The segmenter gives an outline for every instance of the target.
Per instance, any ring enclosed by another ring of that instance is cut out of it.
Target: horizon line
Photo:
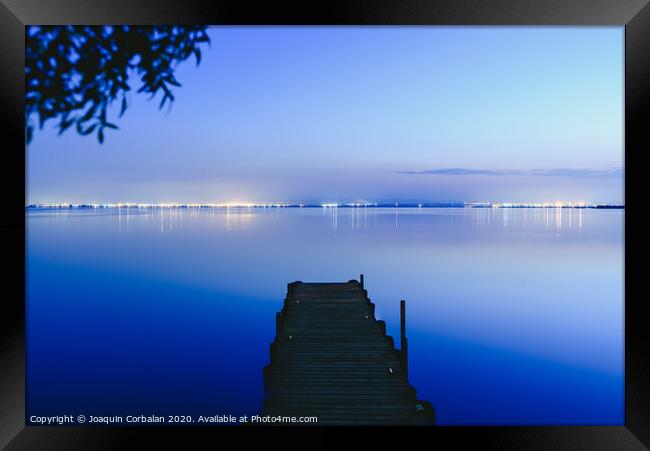
[[[609,207],[624,208],[624,204],[615,203],[599,202],[549,201],[545,202],[479,202],[457,201],[440,201],[438,202],[356,202],[340,203],[336,202],[320,203],[302,203],[274,202],[270,203],[238,202],[213,203],[209,202],[170,202],[148,203],[129,202],[85,203],[68,202],[52,203],[29,203],[25,205],[25,209],[70,209],[93,208],[198,208],[586,208]]]

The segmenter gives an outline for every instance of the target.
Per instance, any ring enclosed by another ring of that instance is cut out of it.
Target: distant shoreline
[[[518,208],[544,209],[548,208],[593,209],[624,209],[625,205],[608,204],[538,203],[471,203],[459,202],[457,203],[371,203],[323,204],[284,204],[280,203],[268,204],[171,204],[138,204],[134,203],[112,204],[32,204],[26,205],[26,210],[72,210],[95,209],[219,209],[242,208],[264,209],[273,208],[321,208],[325,209],[342,208],[389,208],[393,209],[432,208]]]

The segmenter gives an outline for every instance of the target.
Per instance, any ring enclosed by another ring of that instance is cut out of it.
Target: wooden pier
[[[276,314],[276,337],[270,347],[270,363],[263,370],[265,395],[263,414],[275,416],[316,416],[319,424],[364,425],[434,425],[434,410],[430,403],[418,400],[415,388],[408,383],[407,340],[405,330],[405,302],[401,300],[401,350],[394,349],[393,337],[386,335],[386,323],[375,319],[374,305],[367,296],[362,274],[359,281],[353,280],[346,283],[289,283],[283,309]]]

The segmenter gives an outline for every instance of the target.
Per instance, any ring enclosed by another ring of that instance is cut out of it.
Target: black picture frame
[[[5,264],[1,274],[5,295],[0,313],[2,378],[0,386],[0,445],[12,449],[105,449],[167,446],[186,447],[187,441],[199,439],[218,444],[227,436],[241,440],[263,436],[267,445],[277,436],[278,428],[187,428],[133,428],[25,427],[25,283],[25,155],[17,150],[22,147],[27,151],[24,140],[24,26],[35,24],[189,24],[359,25],[616,25],[625,27],[625,332],[625,426],[485,427],[439,427],[404,431],[400,428],[364,430],[364,438],[380,440],[388,433],[401,437],[401,442],[416,435],[431,449],[442,443],[452,443],[459,448],[467,445],[493,449],[632,450],[650,448],[650,357],[644,293],[645,271],[642,263],[647,253],[647,237],[650,227],[648,208],[643,204],[645,154],[650,148],[650,7],[647,0],[466,0],[430,1],[423,0],[323,1],[296,3],[192,0],[0,0],[0,19],[2,122],[5,126],[2,181],[5,197],[4,213],[0,222],[0,238]],[[338,437],[329,428],[303,428],[313,437],[329,438]]]

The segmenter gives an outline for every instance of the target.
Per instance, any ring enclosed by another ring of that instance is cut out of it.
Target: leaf
[[[163,83],[162,84],[162,88],[164,91],[164,95],[161,101],[159,108],[162,109],[168,98],[171,101],[175,100],[173,95],[167,86]]]
[[[179,87],[181,87],[181,84],[171,75],[165,78],[165,80],[170,84]]]
[[[99,105],[96,103],[94,103],[79,120],[79,122],[85,122],[92,118],[92,117],[96,111]]]
[[[85,136],[88,135],[94,131],[97,126],[97,124],[94,124],[84,130],[82,127],[80,122],[77,122],[77,130],[80,134]]]
[[[124,95],[122,98],[121,107],[119,115],[119,117],[122,117],[125,111],[126,111],[127,105],[126,97]]]
[[[100,128],[98,132],[98,140],[101,145],[104,141],[104,135],[103,128]]]
[[[59,135],[61,134],[68,128],[75,123],[76,117],[70,117],[70,111],[71,107],[67,105],[63,105],[63,106],[58,107],[66,111],[62,116],[60,121],[58,125],[59,129]]]
[[[72,119],[66,120],[62,120],[60,124],[59,125],[59,130],[58,134],[60,135],[72,125],[75,121],[75,120],[73,117]]]
[[[163,96],[163,97],[159,106],[159,109],[162,109],[169,96],[168,95],[166,92]]]

